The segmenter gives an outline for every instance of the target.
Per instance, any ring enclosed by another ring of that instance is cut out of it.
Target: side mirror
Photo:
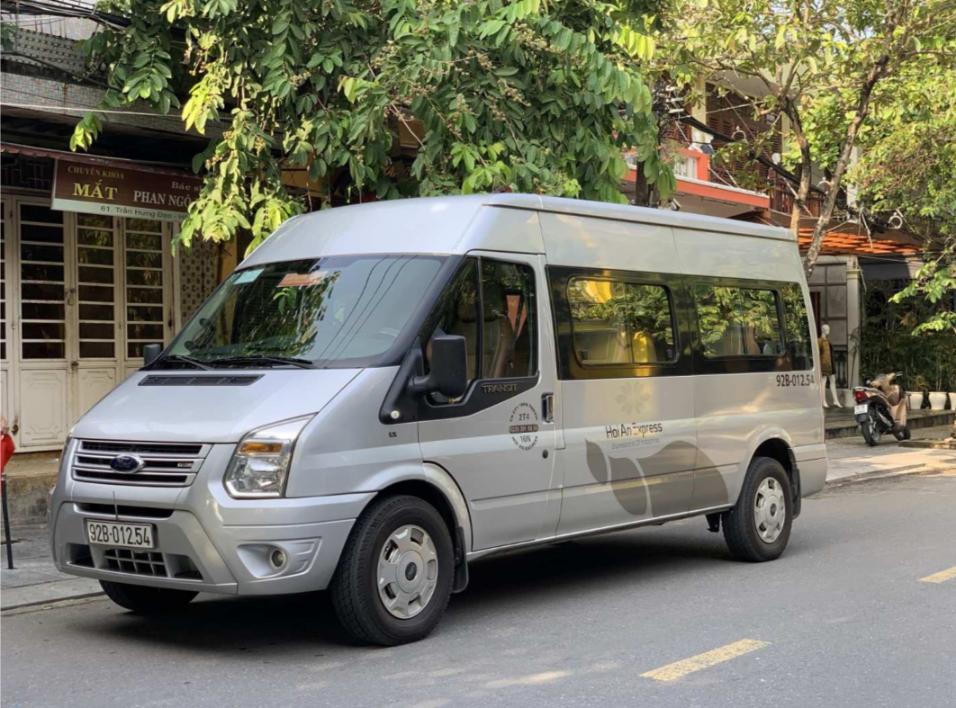
[[[409,390],[413,393],[428,393],[436,391],[452,399],[461,397],[467,391],[467,355],[465,338],[457,335],[438,335],[430,340],[431,353],[430,360],[430,373],[426,376],[415,376],[409,383]]]
[[[144,344],[143,351],[144,366],[147,366],[154,362],[160,355],[163,349],[163,345],[158,343]]]

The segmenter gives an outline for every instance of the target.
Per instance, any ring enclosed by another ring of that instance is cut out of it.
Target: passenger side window
[[[670,299],[667,289],[663,286],[590,278],[571,278],[568,283],[567,298],[571,316],[572,344],[576,357],[582,366],[654,364],[672,362],[677,356]]]
[[[489,379],[534,376],[537,372],[535,344],[537,328],[534,277],[533,269],[526,265],[481,259],[482,337],[482,378]]]
[[[469,258],[441,297],[431,318],[424,353],[426,372],[430,361],[430,341],[433,336],[456,335],[466,338],[469,384],[477,378],[490,379],[533,376],[537,374],[537,320],[533,269],[526,265],[486,259]],[[439,394],[432,394],[433,403],[446,402]]]
[[[783,303],[786,344],[787,351],[791,358],[793,369],[802,370],[813,369],[812,348],[813,344],[810,335],[807,310],[802,291],[798,284],[789,284],[781,288],[780,294]]]
[[[707,284],[698,284],[695,288],[697,309],[701,340],[705,358],[741,356],[779,356],[785,353],[775,293],[771,290]]]
[[[477,270],[477,261],[469,258],[465,266],[461,269],[441,297],[432,318],[428,339],[425,343],[424,359],[427,371],[431,356],[430,341],[432,337],[442,335],[457,335],[465,337],[468,366],[468,383],[477,378],[478,366],[478,338],[479,307]]]

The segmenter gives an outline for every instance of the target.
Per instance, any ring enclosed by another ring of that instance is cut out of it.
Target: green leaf
[[[280,13],[274,19],[271,30],[273,35],[279,35],[283,33],[288,29],[291,19],[290,15],[286,13]]]

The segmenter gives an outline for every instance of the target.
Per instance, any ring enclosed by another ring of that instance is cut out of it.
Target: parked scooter
[[[881,434],[890,433],[899,441],[910,439],[911,435],[907,423],[907,397],[903,386],[895,382],[903,373],[888,373],[879,375],[867,382],[867,386],[854,387],[854,397],[856,404],[853,412],[866,442],[870,447],[879,444]]]

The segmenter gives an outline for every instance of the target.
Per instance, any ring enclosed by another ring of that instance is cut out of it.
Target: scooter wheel
[[[881,434],[875,412],[871,409],[869,412],[866,420],[860,424],[862,434],[867,445],[870,446],[875,446],[879,444]]]

